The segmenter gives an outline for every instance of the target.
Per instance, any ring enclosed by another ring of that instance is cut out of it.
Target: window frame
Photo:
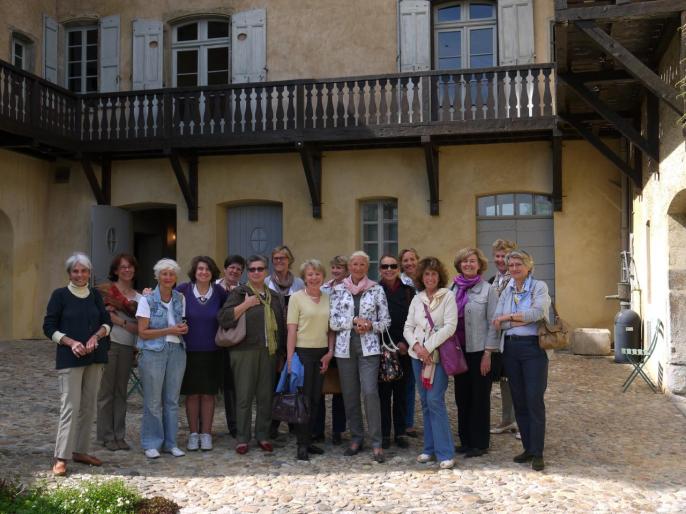
[[[478,195],[476,198],[476,216],[477,220],[490,220],[519,219],[523,218],[530,219],[550,219],[554,218],[554,211],[552,198],[552,194],[529,191],[507,191],[493,194]],[[498,197],[512,194],[513,198],[514,213],[510,215],[502,215],[498,214]],[[479,200],[491,197],[495,198],[495,203],[496,215],[482,215],[479,211]],[[519,203],[517,200],[517,195],[531,195],[533,214],[521,214],[519,210]],[[536,213],[536,196],[546,197],[551,208],[549,214]]]
[[[399,227],[398,204],[397,198],[371,198],[359,201],[360,229],[360,246],[367,254],[367,245],[372,244],[377,244],[377,255],[375,260],[370,254],[369,276],[377,281],[379,275],[378,264],[382,256],[386,253],[385,249],[386,245],[395,245],[395,252],[387,252],[393,255],[397,255],[399,246]],[[364,213],[365,205],[377,204],[377,213],[376,220],[371,221],[365,220]],[[370,226],[374,224],[377,228],[377,237],[374,241],[365,239],[365,226]],[[385,225],[391,225],[395,224],[396,239],[385,239],[384,234]],[[391,203],[396,216],[392,219],[387,219],[384,217],[385,205]]]
[[[458,69],[471,69],[470,34],[472,30],[488,28],[492,29],[493,63],[485,68],[498,66],[498,15],[497,2],[493,0],[482,0],[476,1],[466,0],[432,3],[431,16],[432,44],[432,61],[433,69],[439,71],[439,52],[438,33],[443,32],[449,32],[460,31],[461,54],[460,58],[462,66]],[[469,6],[474,3],[488,4],[492,6],[494,15],[492,18],[481,18],[473,20],[469,18]],[[457,21],[443,22],[438,22],[438,11],[447,7],[460,6],[461,19]]]
[[[100,30],[98,24],[90,24],[69,27],[65,28],[65,51],[64,60],[65,64],[64,81],[65,88],[76,93],[83,94],[99,92],[100,83],[100,75],[99,71],[100,65]],[[77,91],[70,89],[70,80],[78,77],[70,76],[69,63],[74,63],[79,61],[70,61],[69,50],[73,46],[69,44],[69,38],[71,33],[81,32],[81,41],[80,45],[81,51],[81,60],[80,58],[81,71],[79,77],[81,81],[80,89]],[[94,30],[97,37],[96,45],[96,57],[94,61],[96,65],[96,71],[95,76],[96,82],[95,89],[90,92],[87,88],[87,79],[94,77],[87,74],[87,67],[88,63],[93,61],[87,58],[87,49],[88,45],[87,38],[87,33]]]
[[[179,51],[197,50],[197,85],[188,87],[202,87],[208,85],[208,50],[214,48],[227,48],[228,61],[227,63],[228,79],[227,84],[231,84],[231,22],[230,18],[214,17],[196,19],[177,23],[172,28],[171,48],[172,60],[172,87],[186,87],[177,85],[177,55]],[[218,22],[226,23],[228,27],[228,36],[220,38],[208,38],[208,26],[210,22]],[[178,41],[178,29],[193,24],[198,24],[198,35],[197,39],[189,41]]]
[[[11,64],[24,71],[31,72],[33,71],[34,61],[34,43],[32,39],[18,32],[12,32],[10,46]],[[19,45],[22,49],[22,65],[17,65],[16,60],[15,45]]]

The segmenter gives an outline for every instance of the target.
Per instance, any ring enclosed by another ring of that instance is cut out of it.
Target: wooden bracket
[[[89,157],[82,155],[81,162],[84,172],[89,183],[95,198],[98,205],[111,205],[111,159],[108,157],[104,157],[100,160],[101,174],[101,179],[99,182],[93,167],[93,162]]]
[[[608,55],[612,57],[645,86],[650,91],[681,116],[683,112],[683,103],[677,100],[678,92],[664,81],[653,71],[617,41],[597,25],[593,20],[574,21],[575,26]],[[642,2],[646,4],[653,4],[656,2]]]
[[[641,188],[641,178],[639,173],[619,156],[616,152],[609,147],[597,136],[573,118],[569,119],[558,115],[559,118],[569,124],[585,139],[618,168],[623,173],[631,179],[637,187]]]
[[[435,216],[439,216],[439,157],[437,145],[432,141],[430,136],[421,136],[421,142],[424,152],[426,164],[426,169],[430,195],[429,208],[430,215]]]
[[[322,219],[322,204],[321,200],[322,180],[322,154],[321,150],[318,146],[308,143],[298,142],[296,145],[300,155],[308,187],[312,204],[312,214],[313,218]]]
[[[192,154],[188,156],[188,173],[186,174],[183,168],[180,155],[176,152],[172,151],[169,155],[170,162],[188,209],[188,221],[198,221],[198,158],[196,154]]]
[[[658,158],[655,147],[640,134],[631,124],[616,113],[605,103],[597,96],[593,93],[581,82],[572,75],[564,74],[559,74],[558,77],[568,85],[576,94],[602,117],[611,124],[625,137],[652,159],[657,160]]]
[[[562,135],[557,131],[553,134],[552,141],[552,196],[554,211],[561,212],[563,203],[562,192]]]

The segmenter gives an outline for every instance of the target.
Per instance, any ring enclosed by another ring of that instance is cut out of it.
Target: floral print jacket
[[[372,321],[373,330],[361,335],[361,345],[364,356],[380,354],[380,336],[391,322],[386,297],[382,287],[378,283],[361,294],[360,303],[358,316]],[[350,340],[355,308],[353,296],[343,284],[337,284],[330,293],[330,328],[336,332],[335,357],[340,358],[350,358]]]

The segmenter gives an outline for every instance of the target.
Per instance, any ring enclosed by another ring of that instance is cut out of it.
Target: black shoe
[[[533,456],[531,460],[531,466],[533,470],[537,471],[541,471],[545,468],[544,460],[542,456]]]
[[[340,432],[333,432],[332,437],[332,444],[335,445],[341,445],[342,443],[342,436]]]
[[[385,458],[383,453],[374,453],[373,458],[374,461],[380,464],[385,462]]]
[[[390,439],[389,437],[385,437],[383,438],[382,439],[382,446],[380,446],[384,449],[386,449],[390,448],[391,442],[390,444]]]
[[[325,436],[322,432],[321,434],[312,435],[311,440],[314,442],[324,442],[325,440]]]
[[[512,460],[516,463],[525,463],[530,461],[535,457],[526,451],[525,451],[520,454],[516,455]],[[541,461],[542,463],[542,459],[541,457]]]
[[[324,454],[324,450],[321,448],[317,446],[313,445],[310,445],[306,448],[308,453],[318,455]]]
[[[415,430],[408,430],[405,435],[408,437],[413,438],[417,438],[419,437],[417,431]]]
[[[309,449],[305,446],[298,446],[297,449],[297,460],[305,461],[309,461],[308,450]]]
[[[356,448],[352,447],[353,446],[349,447],[345,450],[343,455],[348,457],[357,455],[362,449],[361,445]]]
[[[404,434],[403,436],[399,436],[395,438],[395,442],[398,447],[404,449],[405,449],[409,447],[409,443],[406,436],[405,438]]]
[[[465,453],[465,458],[473,458],[482,456],[487,453],[487,450],[474,448],[472,449],[471,449]]]
[[[471,448],[464,446],[455,446],[455,452],[458,453],[464,454],[468,453],[471,449]]]

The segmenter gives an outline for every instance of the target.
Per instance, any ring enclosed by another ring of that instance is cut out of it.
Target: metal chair
[[[653,353],[657,344],[658,337],[664,337],[664,327],[662,322],[659,318],[656,322],[655,329],[650,345],[647,349],[623,348],[621,350],[622,354],[626,355],[628,361],[632,364],[633,368],[632,372],[623,384],[623,392],[626,392],[629,387],[636,377],[640,375],[649,386],[655,394],[658,390],[656,386],[643,369]]]

